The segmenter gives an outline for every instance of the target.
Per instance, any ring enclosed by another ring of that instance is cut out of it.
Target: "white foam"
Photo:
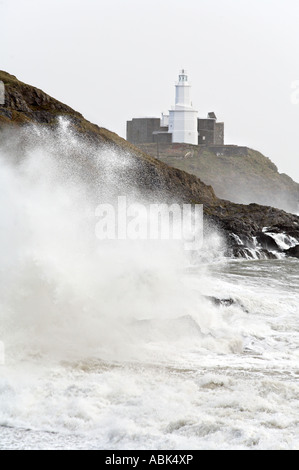
[[[297,239],[296,238],[284,233],[277,233],[267,232],[267,236],[268,235],[273,238],[279,247],[283,250],[285,250],[297,245],[298,243]]]

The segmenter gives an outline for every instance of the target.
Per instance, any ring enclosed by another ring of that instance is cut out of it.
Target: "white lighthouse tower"
[[[175,105],[169,112],[169,127],[168,132],[172,134],[172,142],[187,143],[197,145],[198,143],[197,116],[198,112],[193,109],[190,94],[191,86],[188,81],[188,77],[184,69],[183,69],[179,75],[179,79],[175,86],[176,89],[175,94]]]

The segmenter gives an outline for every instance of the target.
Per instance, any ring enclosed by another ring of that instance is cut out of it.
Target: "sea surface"
[[[222,449],[299,449],[299,261],[294,259],[274,260],[223,260],[185,268],[180,282],[192,289],[192,300],[177,298],[181,308],[186,307],[181,313],[168,311],[151,319],[145,311],[144,317],[123,323],[119,331],[91,353],[79,345],[76,358],[72,353],[56,357],[48,353],[18,352],[17,358],[9,353],[4,364],[0,366],[0,449]],[[12,338],[16,344],[24,342],[20,331]],[[172,302],[167,299],[163,302],[163,308],[172,307]]]

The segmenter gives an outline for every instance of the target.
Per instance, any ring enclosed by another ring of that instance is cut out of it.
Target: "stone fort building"
[[[162,143],[183,143],[197,145],[224,145],[224,122],[218,122],[214,112],[209,112],[206,118],[197,118],[198,113],[193,107],[191,100],[191,87],[185,70],[182,70],[179,75],[179,79],[175,86],[175,105],[169,110],[169,114],[162,114],[162,118],[134,118],[130,121],[127,121],[126,138],[131,144]]]

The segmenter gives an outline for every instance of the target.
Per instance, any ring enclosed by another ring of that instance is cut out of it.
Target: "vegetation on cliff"
[[[250,148],[233,145],[213,146],[189,146],[184,144],[174,145],[159,144],[159,159],[169,165],[199,177],[205,183],[212,186],[218,197],[242,204],[257,203],[263,205],[270,205],[294,213],[299,213],[299,184],[294,181],[287,174],[279,173],[275,164],[268,158],[259,152]],[[139,146],[151,155],[157,155],[157,144],[143,144]]]

